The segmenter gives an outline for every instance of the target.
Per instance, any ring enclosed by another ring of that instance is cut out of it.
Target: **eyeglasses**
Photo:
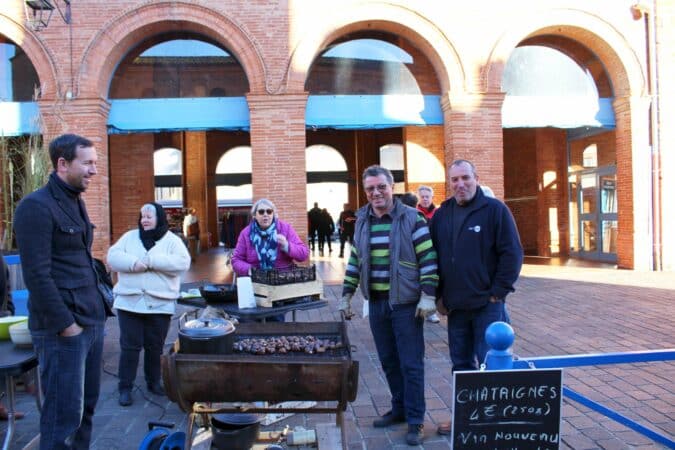
[[[262,216],[262,215],[266,214],[269,215],[273,215],[274,211],[273,209],[258,209],[257,212],[257,214]]]
[[[365,187],[365,191],[369,194],[375,193],[375,189],[376,190],[380,192],[384,192],[389,188],[389,184],[380,184],[376,186],[371,186]]]

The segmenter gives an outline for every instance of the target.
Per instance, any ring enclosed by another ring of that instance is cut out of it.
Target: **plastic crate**
[[[309,266],[293,266],[283,269],[273,269],[269,270],[257,269],[253,269],[251,274],[252,282],[276,286],[294,283],[299,283],[312,281],[316,280],[316,266],[313,264]]]

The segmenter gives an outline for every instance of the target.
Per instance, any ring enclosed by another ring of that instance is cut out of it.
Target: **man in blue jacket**
[[[54,139],[49,146],[50,157],[54,168],[46,186],[26,196],[16,208],[14,226],[22,264],[23,275],[29,294],[29,326],[39,362],[44,399],[40,421],[40,449],[89,449],[94,411],[99,395],[104,324],[107,315],[113,315],[98,289],[91,251],[94,227],[90,221],[81,196],[96,173],[97,154],[92,142],[80,136],[67,134]]]
[[[509,322],[505,301],[507,294],[512,292],[522,266],[523,250],[514,220],[509,210],[503,202],[486,196],[479,187],[475,166],[467,160],[456,160],[450,165],[449,176],[454,195],[440,206],[430,222],[430,231],[433,243],[438,255],[439,285],[437,307],[440,312],[448,315],[448,337],[453,371],[478,369],[485,359],[488,348],[485,339],[485,331],[490,324],[496,321]],[[451,432],[450,424],[442,424],[438,429],[439,434],[447,434]]]

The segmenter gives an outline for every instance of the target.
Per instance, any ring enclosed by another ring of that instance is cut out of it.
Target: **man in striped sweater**
[[[339,308],[347,317],[351,317],[351,299],[358,286],[369,305],[369,322],[380,361],[392,395],[391,410],[375,421],[372,426],[379,428],[402,422],[408,422],[406,440],[409,445],[422,444],[425,408],[424,389],[424,340],[423,331],[424,319],[435,312],[435,298],[438,281],[436,253],[432,245],[427,223],[421,213],[393,198],[393,176],[388,169],[375,165],[367,168],[363,173],[362,181],[369,203],[357,211],[354,240],[344,280],[343,293]]]

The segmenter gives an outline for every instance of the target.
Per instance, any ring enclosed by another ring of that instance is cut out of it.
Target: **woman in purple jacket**
[[[232,255],[232,265],[235,272],[238,276],[249,276],[252,268],[261,269],[286,268],[292,265],[294,261],[300,262],[307,261],[309,254],[309,250],[307,246],[299,237],[291,225],[278,219],[276,207],[270,200],[262,198],[256,202],[251,209],[252,221],[243,229],[238,238],[236,246]],[[285,316],[281,315],[268,320],[275,321],[283,321]]]

